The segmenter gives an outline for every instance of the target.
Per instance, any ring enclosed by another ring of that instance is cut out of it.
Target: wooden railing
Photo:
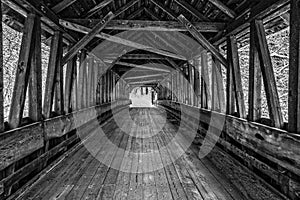
[[[114,113],[126,108],[129,104],[129,100],[120,100],[110,103],[103,104],[99,106],[95,106],[68,114],[29,125],[9,131],[0,134],[0,199],[5,198],[22,186],[27,181],[39,172],[57,158],[77,143],[83,138],[89,135],[90,132],[99,126],[103,122],[112,116],[111,109],[114,108]]]
[[[205,138],[208,128],[215,134],[218,130],[222,133],[218,141],[217,146],[224,150],[231,155],[242,164],[260,177],[283,194],[292,199],[300,199],[300,139],[299,135],[290,133],[286,131],[242,119],[232,116],[187,105],[169,101],[159,101],[158,104],[174,115],[180,118],[184,114],[183,118],[187,118],[189,120],[183,120],[191,126],[197,125],[200,131],[200,137]],[[221,130],[216,125],[219,121],[211,122],[211,117],[213,113],[215,115],[214,120],[216,119],[225,120]],[[217,151],[213,151],[209,156],[213,162],[214,155]],[[199,116],[198,120],[193,116]]]

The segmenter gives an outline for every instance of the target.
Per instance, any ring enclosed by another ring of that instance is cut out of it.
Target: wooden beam
[[[121,57],[121,60],[161,60],[166,59],[166,58],[160,55],[154,54],[126,54]]]
[[[225,93],[223,81],[222,70],[221,65],[218,60],[213,57],[212,65],[212,110],[214,110],[224,113],[226,112],[226,108]]]
[[[129,20],[133,19],[137,16],[141,14],[144,10],[144,9],[145,8],[141,7],[139,8],[128,16],[126,18]]]
[[[138,49],[144,50],[147,51],[161,55],[177,59],[186,61],[187,60],[184,56],[178,55],[173,53],[158,49],[148,46],[144,45],[131,41],[115,36],[103,33],[100,33],[96,35],[96,37],[112,42],[119,44],[120,44]],[[90,32],[91,29],[71,22],[61,21],[62,26],[66,27],[66,28],[86,34],[86,33]]]
[[[34,29],[36,15],[30,13],[26,19],[24,28],[23,33],[22,42],[20,51],[18,64],[15,81],[11,104],[9,116],[9,123],[12,128],[16,128],[20,126],[23,115],[23,113],[26,97],[27,88],[30,74],[30,62],[32,54],[34,35]]]
[[[3,90],[4,86],[3,79],[3,45],[3,30],[2,23],[0,25],[0,132],[3,132],[4,130],[4,101]],[[0,22],[2,22],[2,8],[2,4],[0,4]]]
[[[154,13],[148,9],[146,8],[144,8],[145,12],[149,15],[151,16],[149,17],[151,17],[155,20],[160,21],[161,19],[162,18],[158,16]]]
[[[202,46],[213,54],[220,62],[223,66],[227,68],[227,64],[228,65],[227,61],[223,56],[208,40],[197,30],[195,26],[194,26],[182,15],[181,14],[178,18],[178,19],[187,29],[194,37],[199,43]]]
[[[272,120],[274,126],[278,128],[282,128],[284,124],[283,125],[283,120],[281,110],[276,84],[272,63],[269,50],[267,41],[264,28],[263,21],[261,20],[255,20],[256,35],[257,47],[259,55],[260,60],[260,64],[263,77],[264,85],[266,93],[269,111],[271,120]]]
[[[48,66],[47,76],[45,88],[44,103],[43,112],[44,118],[48,119],[49,118],[51,117],[51,114],[54,96],[56,83],[56,78],[57,74],[56,72],[61,63],[60,59],[61,57],[60,53],[62,52],[62,46],[61,44],[62,40],[62,36],[61,32],[57,31],[56,30],[55,34],[52,39],[50,50],[50,54]]]
[[[131,80],[142,79],[156,77],[162,77],[166,75],[168,75],[164,73],[162,74],[153,74],[141,76],[133,76],[123,78],[126,80]]]
[[[151,0],[152,3],[154,4],[170,16],[171,18],[176,19],[178,15],[172,10],[164,5],[164,4],[159,1],[155,0]]]
[[[65,96],[64,98],[65,106],[64,104],[65,113],[67,114],[71,112],[72,112],[71,106],[72,98],[72,92],[75,92],[73,86],[74,86],[74,82],[77,82],[74,76],[74,74],[76,71],[76,67],[77,57],[75,57],[69,61],[67,65],[65,79],[65,88],[64,92]]]
[[[143,69],[156,71],[167,72],[171,72],[168,70],[158,68],[145,66],[141,65],[131,64],[133,63],[120,62],[116,62],[117,65],[121,65],[130,67],[134,68],[138,68]]]
[[[87,45],[101,30],[105,27],[108,22],[109,21],[114,18],[114,14],[111,12],[109,12],[93,29],[89,31],[89,33],[85,35],[82,39],[73,46],[63,58],[63,60],[62,65],[66,64],[69,60],[75,56],[78,52],[79,51]]]
[[[28,105],[29,109],[28,110],[30,119],[34,121],[38,121],[42,120],[42,70],[41,57],[42,59],[41,52],[41,24],[40,17],[35,17],[34,26],[33,39],[32,56],[30,62],[31,67],[30,72],[30,77],[28,93],[28,98],[29,100]]]
[[[291,7],[290,40],[290,58],[289,81],[289,108],[288,112],[289,114],[288,125],[289,131],[300,134],[300,51],[300,12],[299,1],[295,0],[291,0]]]
[[[212,40],[212,42],[216,45],[218,45],[225,41],[227,36],[231,35],[235,35],[240,32],[248,28],[250,24],[250,22],[254,20],[255,19],[262,19],[271,14],[280,8],[286,5],[291,1],[287,0],[263,0],[265,1],[261,1],[246,12],[244,12],[233,20],[232,23],[229,23],[225,30],[217,37]]]
[[[123,7],[119,8],[116,12],[115,10],[115,15],[116,17],[123,13],[129,9],[134,5],[140,1],[138,0],[130,0],[130,1],[126,3]]]
[[[252,121],[256,121],[260,119],[261,117],[261,105],[262,79],[261,70],[258,52],[256,42],[256,36],[255,23],[254,20],[251,24],[250,29],[250,45],[249,76],[249,95],[248,105],[249,103],[248,109],[249,107],[248,116],[248,120]]]
[[[236,13],[225,5],[224,3],[219,0],[209,0],[209,2],[216,6],[218,8],[224,13],[231,18],[235,18],[236,17]]]
[[[211,105],[211,97],[210,86],[210,82],[208,64],[208,58],[207,51],[202,51],[201,54],[201,104],[202,108],[209,109]]]
[[[42,2],[44,1],[36,0],[13,0],[11,1],[17,4],[17,5],[21,5],[29,12],[35,12],[42,17],[41,20],[55,30],[60,31],[65,34],[63,35],[71,42],[76,42],[76,40],[74,36],[73,36],[64,29],[59,23],[59,17],[49,8]]]
[[[89,18],[96,14],[97,13],[104,7],[111,3],[114,0],[103,0],[91,9],[88,11],[87,12],[82,18]]]
[[[246,114],[245,107],[243,91],[241,78],[241,74],[239,62],[239,57],[238,53],[237,42],[235,36],[230,36],[232,37],[228,37],[227,44],[228,57],[228,61],[230,66],[229,73],[231,73],[230,76],[232,76],[232,82],[230,80],[230,84],[234,83],[233,84],[233,86],[234,91],[228,91],[227,95],[229,92],[233,92],[235,95],[236,104],[238,116],[242,118],[246,118]],[[232,98],[227,100],[229,100],[229,102],[232,101]],[[229,85],[228,87],[233,87],[231,86]],[[226,77],[229,79],[231,79],[231,78]]]
[[[133,82],[127,81],[128,84],[131,85],[143,84],[150,83],[156,83],[160,81],[159,79],[154,79],[152,80],[143,81]]]
[[[181,6],[187,10],[189,12],[195,17],[199,19],[201,21],[211,21],[208,18],[201,13],[195,8],[184,0],[175,0],[175,2],[176,2]]]
[[[62,11],[76,2],[78,0],[64,0],[60,2],[53,7],[51,9],[57,14],[61,12]]]

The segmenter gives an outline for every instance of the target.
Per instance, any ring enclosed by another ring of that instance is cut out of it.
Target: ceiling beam
[[[228,65],[227,61],[221,53],[216,49],[214,45],[213,45],[199,32],[197,30],[183,15],[180,15],[178,18],[179,21],[186,26],[187,29],[199,43],[202,46],[213,54],[213,56],[219,60],[223,66],[227,68]]]
[[[182,60],[187,60],[184,56],[175,54],[174,53],[165,51],[141,44],[128,40],[115,36],[103,33],[100,33],[96,35],[96,37],[112,42],[119,44],[120,44],[138,49],[144,50],[147,51],[161,55],[177,59]],[[86,34],[91,31],[91,29],[74,23],[62,20],[61,19],[60,24],[66,28]]]
[[[64,29],[59,23],[59,19],[57,15],[41,1],[39,0],[10,0],[12,1],[6,0],[2,0],[3,3],[9,2],[7,3],[10,5],[12,4],[21,9],[20,10],[20,12],[22,12],[21,10],[25,11],[27,14],[30,10],[35,12],[42,17],[41,20],[43,22],[53,29],[56,30],[60,31],[65,35],[63,36],[71,42],[75,42],[77,41],[74,36],[73,36]],[[20,5],[24,8],[20,8],[19,4]]]
[[[118,61],[120,62],[116,62],[115,64],[129,67],[136,68],[144,69],[148,70],[157,71],[165,72],[169,73],[171,71],[167,70],[158,68],[146,66],[129,63],[123,62]]]
[[[163,77],[168,74],[165,73],[163,74],[155,74],[140,76],[130,76],[123,78],[126,80],[130,80],[143,79],[148,78],[159,77]]]
[[[98,12],[104,7],[111,3],[113,0],[104,0],[102,1],[95,6],[86,13],[83,17],[83,18],[87,18],[91,17]]]
[[[141,7],[135,11],[128,16],[127,17],[128,21],[129,20],[133,19],[144,11],[144,9],[145,8]]]
[[[176,32],[185,32],[187,31],[185,27],[180,23],[176,21],[154,21],[134,20],[111,20],[104,29],[111,30],[125,30],[148,31],[155,31]],[[211,22],[193,22],[195,23],[191,23],[196,27],[198,31],[203,32],[218,32],[222,31],[225,27],[225,23]],[[74,22],[75,23],[91,28],[95,26],[100,20],[101,19],[66,19],[66,21]],[[63,21],[65,20],[60,20]]]
[[[243,13],[237,17],[232,22],[228,24],[224,31],[211,41],[216,45],[218,45],[226,41],[226,37],[230,35],[235,35],[245,30],[250,27],[250,22],[254,20],[255,19],[263,19],[283,7],[289,4],[291,2],[288,0],[263,0],[258,3],[253,7],[248,10],[249,11]]]
[[[161,19],[162,18],[158,16],[154,13],[146,8],[144,8],[145,12],[149,15],[155,20],[160,21]]]
[[[165,59],[165,57],[155,54],[125,54],[127,55],[123,55],[121,59],[124,60],[122,59],[127,60],[161,60]]]
[[[177,17],[177,14],[172,10],[164,5],[164,4],[159,1],[155,0],[151,0],[152,3],[154,4],[166,13],[171,17],[174,19],[178,18]]]
[[[197,18],[201,21],[211,21],[201,13],[191,5],[184,0],[175,0],[176,4],[177,3],[182,7],[192,14],[193,16]]]
[[[91,30],[90,30],[88,34],[87,34],[69,50],[67,54],[63,57],[62,66],[67,63],[70,59],[74,57],[77,53],[79,51],[83,48],[99,33],[105,26],[108,22],[114,18],[114,14],[111,12],[110,12]]]
[[[235,12],[229,8],[222,2],[219,0],[209,0],[209,2],[216,6],[218,8],[224,13],[231,18],[235,18],[237,16]]]
[[[124,6],[118,9],[115,13],[116,16],[118,16],[127,10],[140,1],[141,0],[132,0],[128,2],[124,5]]]
[[[78,0],[64,0],[62,1],[51,8],[56,14],[60,13],[62,11],[77,1]]]
[[[156,83],[162,80],[154,79],[152,80],[143,81],[133,82],[126,82],[130,85],[144,84],[147,83]]]

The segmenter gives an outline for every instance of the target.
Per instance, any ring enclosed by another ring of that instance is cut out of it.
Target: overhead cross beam
[[[59,13],[76,2],[78,0],[64,0],[62,1],[53,7],[52,8],[53,11],[58,14]]]
[[[225,67],[227,68],[228,64],[226,59],[224,57],[209,41],[199,32],[197,30],[183,15],[180,15],[178,18],[179,21],[186,26],[187,29],[202,46],[213,54],[213,56],[217,58],[221,63]]]
[[[96,35],[96,37],[112,42],[135,48],[135,49],[139,49],[147,51],[161,55],[177,59],[182,60],[187,60],[184,56],[175,54],[173,53],[158,49],[148,46],[141,44],[128,40],[115,36],[103,33],[100,33]],[[83,33],[87,34],[87,33],[91,31],[91,29],[77,24],[71,22],[61,21],[61,25],[69,29]]]
[[[148,31],[157,31],[176,32],[178,31],[183,32],[187,31],[186,27],[180,23],[176,21],[155,21],[133,20],[113,20],[108,23],[104,29],[111,30],[125,30]],[[224,29],[225,25],[225,23],[212,22],[193,22],[193,24],[197,29],[200,32],[218,32]],[[60,20],[60,22],[68,22],[66,21],[77,23],[84,26],[91,28],[95,26],[100,20],[101,19],[67,19],[67,21],[65,20]]]
[[[196,9],[191,5],[184,0],[175,0],[178,4],[184,8],[194,16],[200,20],[201,21],[210,21],[210,20]]]
[[[91,17],[104,7],[111,3],[113,0],[103,0],[94,7],[87,12],[83,17],[83,18],[87,18]]]
[[[123,62],[116,62],[115,64],[129,67],[136,68],[144,69],[149,70],[158,71],[165,72],[169,72],[171,71],[163,69],[152,67],[146,66],[129,63]]]
[[[123,78],[126,80],[131,80],[142,79],[156,77],[161,77],[166,75],[168,74],[164,73],[162,74],[153,74],[141,76],[131,76]]]
[[[66,64],[70,59],[74,57],[77,53],[79,51],[83,48],[99,33],[105,26],[108,22],[109,21],[114,18],[114,14],[111,12],[109,12],[94,28],[77,43],[76,43],[64,57],[63,60],[62,65]]]
[[[227,36],[232,35],[234,35],[244,30],[249,27],[251,21],[255,19],[262,19],[267,16],[269,15],[276,10],[286,5],[291,1],[288,0],[263,0],[265,1],[261,1],[253,7],[247,12],[245,12],[235,18],[235,20],[228,24],[228,25],[224,31],[211,41],[216,45],[218,45],[225,41]]]
[[[209,2],[216,6],[218,8],[224,13],[231,18],[235,18],[236,17],[236,13],[232,10],[229,8],[223,3],[219,0],[209,0]]]
[[[76,42],[76,39],[62,27],[61,26],[59,23],[59,19],[57,15],[49,8],[42,2],[44,1],[36,0],[15,0],[11,2],[14,3],[16,3],[18,5],[22,5],[27,11],[33,11],[35,12],[42,17],[41,20],[42,21],[46,24],[48,25],[55,30],[61,31],[67,39],[71,42]],[[8,0],[4,0],[6,1]]]

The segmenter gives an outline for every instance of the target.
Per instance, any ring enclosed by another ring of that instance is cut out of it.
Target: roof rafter
[[[62,1],[56,5],[51,8],[56,14],[60,13],[62,11],[76,2],[78,0],[64,0]]]
[[[66,64],[69,60],[75,56],[78,51],[85,47],[96,35],[97,34],[103,29],[108,22],[109,21],[115,17],[113,13],[111,12],[109,12],[93,29],[78,42],[73,46],[70,50],[63,58],[62,65]]]
[[[111,20],[104,29],[113,30],[128,30],[151,31],[168,31],[185,32],[187,31],[185,26],[184,26],[180,23],[176,21],[154,21],[134,20]],[[219,32],[224,29],[225,25],[225,23],[208,22],[196,22],[192,24],[197,28],[198,31],[203,32]],[[99,19],[65,19],[68,21],[72,22],[77,23],[90,28],[95,27],[93,26],[101,20]],[[66,21],[64,20],[59,20],[62,21]],[[140,9],[139,12],[141,12]]]
[[[182,7],[192,14],[194,16],[200,20],[203,21],[211,21],[201,13],[191,5],[184,0],[175,0],[175,2],[179,4]]]
[[[144,69],[149,70],[158,71],[165,72],[169,73],[171,71],[167,70],[158,68],[152,67],[141,65],[139,65],[131,63],[122,62],[118,61],[120,62],[116,62],[115,64],[129,67],[136,68]]]
[[[104,0],[102,1],[87,12],[83,17],[84,18],[88,18],[92,16],[102,9],[104,7],[111,3],[113,0]]]
[[[71,42],[75,42],[77,41],[74,36],[73,36],[65,30],[64,29],[59,23],[59,19],[57,15],[41,1],[37,0],[17,0],[13,1],[3,0],[4,3],[8,2],[10,6],[16,5],[15,6],[20,9],[20,11],[24,14],[28,12],[30,10],[32,10],[42,17],[41,20],[46,24],[52,28],[52,29],[60,31],[65,34],[63,36]],[[18,5],[23,5],[23,8],[19,8],[21,7]],[[23,9],[24,7],[25,11]]]
[[[209,2],[216,6],[218,8],[224,13],[227,15],[231,18],[235,18],[237,16],[235,12],[229,8],[223,3],[219,0],[209,0]]]
[[[213,45],[199,32],[197,30],[183,15],[180,15],[178,18],[178,19],[181,23],[185,25],[188,30],[194,37],[199,43],[202,46],[213,54],[213,56],[219,60],[223,66],[227,68],[228,64],[227,61],[220,52],[216,49],[214,45]]]
[[[115,36],[103,33],[100,33],[96,35],[96,37],[109,41],[120,44],[138,49],[145,50],[154,53],[169,57],[170,57],[182,60],[187,60],[184,56],[175,54],[148,46],[144,45],[131,41]],[[61,25],[71,30],[72,30],[87,34],[87,33],[91,31],[91,29],[74,23],[65,21],[61,21]]]

